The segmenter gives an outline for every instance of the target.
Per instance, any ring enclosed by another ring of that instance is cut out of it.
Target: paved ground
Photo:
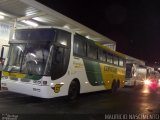
[[[42,99],[24,95],[8,92],[0,92],[0,108],[1,118],[4,120],[8,117],[9,118],[13,117],[14,118],[18,117],[16,118],[19,120],[24,120],[22,119],[28,120],[32,119],[37,120],[45,119],[46,120],[50,119],[54,120],[59,119],[72,120],[70,119],[76,120],[80,119],[89,120],[105,119],[105,116],[107,120],[108,119],[106,115],[124,115],[122,116],[117,116],[120,117],[126,117],[126,116],[131,114],[136,115],[143,114],[145,115],[150,114],[155,115],[153,114],[158,114],[160,119],[160,89],[155,92],[151,92],[144,86],[138,86],[134,88],[126,88],[120,89],[118,93],[114,94],[112,94],[108,91],[98,92],[80,95],[80,96],[77,100],[71,101],[67,101],[65,97],[50,99]]]

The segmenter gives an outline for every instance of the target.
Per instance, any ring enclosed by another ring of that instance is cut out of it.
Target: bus
[[[125,86],[133,86],[134,88],[134,86],[142,84],[145,79],[146,79],[147,71],[146,66],[137,64],[138,63],[126,63],[126,75]]]
[[[75,99],[80,93],[85,93],[110,89],[114,92],[120,88],[124,87],[125,75],[125,55],[121,53],[112,50],[106,47],[71,30],[57,27],[39,27],[37,28],[26,28],[16,29],[14,34],[12,38],[9,42],[10,47],[9,48],[8,57],[6,58],[2,73],[3,73],[2,81],[1,85],[3,90],[7,90],[13,92],[34,96],[42,98],[52,98],[62,96],[67,96],[71,99]]]

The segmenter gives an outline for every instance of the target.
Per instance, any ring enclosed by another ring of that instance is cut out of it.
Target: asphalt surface
[[[68,101],[66,97],[63,97],[51,99],[42,99],[34,97],[18,94],[5,91],[1,91],[0,94],[0,111],[1,115],[0,118],[4,120],[7,118],[18,120],[32,120],[30,119],[39,120],[48,120],[50,119],[55,120],[59,119],[72,120],[96,120],[103,119],[101,120],[107,119],[109,119],[105,116],[110,114],[115,115],[124,115],[119,117],[115,119],[126,119],[123,117],[127,117],[127,115],[143,115],[141,114],[148,115],[157,115],[156,119],[160,118],[160,91],[159,89],[155,91],[150,91],[144,86],[138,86],[136,87],[127,87],[120,89],[117,93],[113,94],[109,91],[106,91],[90,93],[80,95],[78,99],[73,101]],[[139,119],[138,117],[134,119]],[[142,117],[139,118],[142,119]]]

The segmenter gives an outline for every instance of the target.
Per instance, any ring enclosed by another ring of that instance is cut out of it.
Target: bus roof
[[[126,59],[126,55],[124,54],[113,50],[108,47],[101,44],[97,42],[95,42],[96,45],[101,48],[104,49],[113,54],[121,57],[125,59]]]
[[[133,63],[138,64],[144,66],[145,66],[145,61],[139,59],[126,55],[126,59],[127,63]]]

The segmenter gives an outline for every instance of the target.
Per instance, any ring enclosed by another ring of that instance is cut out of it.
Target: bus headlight
[[[54,83],[50,83],[50,86],[54,86]]]
[[[151,83],[151,81],[149,79],[145,79],[147,80],[144,80],[144,84],[146,85],[150,85]]]

